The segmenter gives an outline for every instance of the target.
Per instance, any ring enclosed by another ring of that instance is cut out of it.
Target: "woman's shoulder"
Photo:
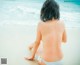
[[[38,26],[41,26],[45,23],[41,21],[40,21],[38,24]]]
[[[60,20],[59,23],[64,26],[65,24],[63,20]]]
[[[43,27],[47,25],[48,24],[42,21],[41,20],[38,24],[39,27]],[[63,20],[59,20],[56,22],[60,25],[65,26],[65,24]]]
[[[62,20],[58,21],[60,22],[60,26],[64,29],[65,29],[65,22]]]
[[[40,21],[39,23],[38,21],[38,26],[36,27],[41,28],[43,24],[44,23]]]

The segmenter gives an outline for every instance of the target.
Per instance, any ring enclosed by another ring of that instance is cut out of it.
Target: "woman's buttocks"
[[[45,61],[53,62],[56,61],[61,60],[63,56],[62,53],[61,49],[59,48],[61,47],[55,46],[43,46],[43,55],[42,56]]]

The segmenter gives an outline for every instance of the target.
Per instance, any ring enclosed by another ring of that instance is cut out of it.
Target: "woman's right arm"
[[[67,41],[67,37],[65,29],[62,36],[62,42],[66,43]]]

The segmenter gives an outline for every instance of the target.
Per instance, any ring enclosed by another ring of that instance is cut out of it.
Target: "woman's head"
[[[49,20],[52,20],[54,18],[55,19],[59,19],[60,18],[59,5],[53,0],[46,0],[43,5],[42,10],[41,8],[41,13],[40,17],[43,22],[45,22]]]

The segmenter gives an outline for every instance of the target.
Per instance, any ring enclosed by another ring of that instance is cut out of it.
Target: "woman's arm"
[[[32,55],[29,57],[25,59],[32,60],[33,60],[35,56],[37,50],[40,44],[41,38],[42,38],[40,30],[40,24],[39,22],[37,29],[37,36],[35,41],[34,44],[32,52]]]
[[[67,42],[66,31],[64,30],[62,38],[62,42],[66,43]]]
[[[67,41],[67,37],[66,33],[65,24],[62,25],[64,25],[64,29],[62,37],[62,42],[66,43]]]

